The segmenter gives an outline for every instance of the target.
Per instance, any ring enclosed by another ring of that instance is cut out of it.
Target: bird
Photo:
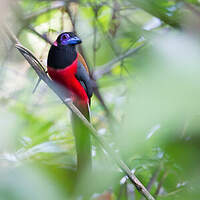
[[[67,95],[71,98],[74,105],[75,105],[88,121],[90,121],[90,109],[91,99],[93,92],[93,86],[92,81],[90,77],[87,65],[82,55],[76,50],[76,46],[82,42],[80,38],[73,32],[64,32],[59,35],[55,41],[51,46],[48,54],[47,63],[47,70],[48,74],[52,80],[59,84],[64,88],[65,88],[68,94]],[[77,155],[77,172],[80,173],[84,170],[92,168],[91,149],[91,141],[90,134],[88,129],[78,117],[72,112],[72,125],[73,131],[75,138],[75,143]]]

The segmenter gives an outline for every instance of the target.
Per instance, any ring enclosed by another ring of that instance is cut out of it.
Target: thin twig
[[[34,94],[37,88],[41,81],[41,78],[38,78],[37,82],[32,92]]]
[[[103,139],[99,136],[97,132],[91,123],[83,116],[79,110],[75,107],[70,99],[66,97],[65,92],[63,92],[63,87],[59,86],[48,77],[44,69],[44,68],[40,62],[29,50],[22,46],[12,32],[8,29],[7,30],[11,39],[11,40],[16,42],[16,47],[32,67],[35,71],[38,76],[48,85],[61,100],[84,124],[91,132],[93,136],[104,150],[110,155],[110,159],[112,159],[118,166],[128,177],[142,195],[146,197],[146,199],[150,200],[154,200],[153,196],[152,196],[138,179],[131,171],[127,166],[118,156]]]
[[[104,40],[107,40],[112,50],[116,57],[117,56],[118,56],[119,53],[117,48],[115,46],[113,41],[113,37],[112,39],[108,32],[104,31],[103,27],[99,20],[97,18],[97,23],[99,28],[100,26],[99,30],[102,32],[102,36],[106,39]]]
[[[41,34],[37,31],[30,25],[27,27],[29,29],[35,34],[41,38],[48,43],[52,45],[53,43],[47,36],[46,34],[41,35],[43,34]]]
[[[164,181],[168,174],[168,171],[166,170],[163,175],[160,181],[156,190],[155,195],[157,197],[159,195],[160,191],[161,188],[164,182]]]
[[[152,187],[157,179],[160,171],[160,167],[157,169],[156,169],[151,178],[149,181],[149,182],[146,188],[148,188],[146,189],[150,192]],[[142,197],[141,200],[144,200],[144,197]]]
[[[141,44],[141,45],[135,48],[131,49],[115,58],[109,62],[104,65],[103,65],[99,67],[98,68],[93,74],[93,76],[96,80],[101,78],[104,75],[110,72],[115,66],[115,64],[119,62],[120,61],[121,61],[127,57],[128,57],[134,53],[135,53],[145,45],[143,44]]]
[[[52,5],[46,8],[42,9],[37,12],[29,14],[27,14],[24,18],[24,20],[31,20],[43,14],[52,10],[58,9],[64,7],[66,5],[65,1],[56,1],[58,2],[53,2]]]
[[[176,190],[163,195],[159,195],[159,197],[163,197],[164,198],[175,195],[180,192],[184,190],[184,188],[181,188]]]
[[[160,171],[159,169],[156,169],[151,178],[147,186],[147,190],[150,191],[158,176]]]

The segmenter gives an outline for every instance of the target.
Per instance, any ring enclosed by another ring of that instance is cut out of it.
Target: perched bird
[[[56,40],[51,47],[49,51],[47,63],[47,67],[48,73],[52,80],[56,82],[66,88],[74,104],[87,119],[90,120],[89,107],[93,91],[92,86],[92,82],[89,75],[88,70],[86,63],[83,58],[76,50],[76,45],[81,43],[81,40],[72,32],[64,32],[58,36]],[[75,138],[76,147],[77,155],[77,168],[78,172],[80,172],[88,167],[91,168],[91,148],[90,135],[89,131],[75,114],[72,113],[72,125]]]

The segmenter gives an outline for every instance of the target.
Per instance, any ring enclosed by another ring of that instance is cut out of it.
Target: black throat
[[[52,45],[49,51],[47,62],[47,65],[50,67],[57,69],[63,69],[71,65],[76,58],[77,57],[77,53],[75,47],[75,46],[68,45],[64,46],[56,46]]]

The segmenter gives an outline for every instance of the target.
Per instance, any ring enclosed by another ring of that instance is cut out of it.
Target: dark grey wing
[[[77,70],[76,77],[84,88],[86,92],[89,99],[90,99],[93,93],[93,87],[92,80],[91,80],[89,75],[82,63],[78,61],[78,65]]]

